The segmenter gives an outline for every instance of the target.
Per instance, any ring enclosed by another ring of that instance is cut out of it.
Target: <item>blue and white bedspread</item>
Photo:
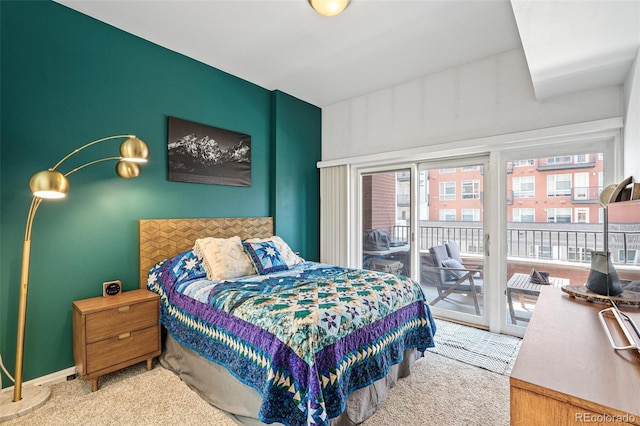
[[[434,345],[433,338],[436,327],[420,286],[408,278],[378,272],[345,268],[310,262],[305,262],[286,271],[222,281],[209,281],[197,256],[190,250],[154,266],[149,273],[148,288],[161,296],[161,323],[176,340],[214,362],[224,366],[242,382],[256,389],[263,399],[259,415],[264,423],[280,422],[289,425],[328,425],[329,419],[342,414],[349,394],[385,376],[392,365],[401,363],[405,349],[415,348],[421,352]]]

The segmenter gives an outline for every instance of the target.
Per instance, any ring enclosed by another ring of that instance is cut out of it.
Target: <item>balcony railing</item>
[[[573,187],[571,197],[572,195],[572,201],[574,204],[587,203],[591,204],[594,203],[598,203],[600,194],[603,188],[600,185],[595,187]]]
[[[544,224],[536,228],[531,224],[523,223],[515,224],[511,223],[507,229],[507,256],[512,257],[583,263],[590,263],[591,251],[600,251],[604,250],[603,231],[601,225],[572,230],[562,229],[550,224],[542,230]],[[484,251],[483,229],[478,226],[457,226],[450,223],[446,226],[430,225],[421,225],[418,234],[420,250],[427,250],[431,247],[453,240],[457,241],[463,253],[483,255]],[[608,248],[611,253],[614,264],[640,264],[640,229],[631,231],[613,230],[608,230],[609,240]],[[393,240],[409,241],[409,226],[396,225],[393,230]]]
[[[397,206],[399,207],[403,207],[410,206],[410,194],[399,194],[395,197],[397,197]]]

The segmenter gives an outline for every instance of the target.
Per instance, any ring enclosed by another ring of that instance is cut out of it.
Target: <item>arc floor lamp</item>
[[[37,210],[43,199],[52,199],[65,197],[69,189],[68,176],[89,166],[102,162],[116,160],[116,173],[122,178],[131,178],[139,176],[141,170],[139,164],[147,161],[149,156],[149,150],[146,144],[134,135],[117,135],[96,140],[82,146],[67,154],[51,168],[35,173],[30,180],[30,187],[33,193],[32,201],[27,217],[23,247],[18,312],[13,400],[7,395],[0,395],[0,422],[26,414],[45,403],[50,394],[50,390],[42,386],[35,386],[25,387],[24,392],[22,386],[27,299],[28,291],[32,225]],[[120,145],[120,155],[93,160],[64,173],[57,170],[65,161],[80,151],[102,142],[126,138]]]

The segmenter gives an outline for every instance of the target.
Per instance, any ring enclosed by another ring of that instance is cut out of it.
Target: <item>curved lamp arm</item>
[[[115,135],[117,136],[112,136],[99,139],[88,143],[74,150],[65,156],[61,159],[51,168],[48,170],[54,170],[58,168],[62,163],[72,156],[81,151],[91,146],[108,140],[122,138],[136,138],[136,135]]]
[[[16,345],[16,352],[14,381],[14,393],[13,402],[16,403],[22,399],[22,384],[27,301],[30,263],[31,239],[31,234],[33,223],[37,209],[44,198],[60,198],[65,196],[69,187],[67,176],[94,164],[117,159],[116,171],[119,176],[123,178],[137,177],[140,173],[140,167],[137,163],[146,162],[149,155],[148,146],[134,135],[117,135],[95,140],[76,149],[65,156],[50,169],[41,171],[33,175],[30,181],[30,186],[34,194],[28,213],[23,246],[20,291]],[[77,153],[91,146],[102,142],[121,138],[125,138],[120,147],[120,156],[108,157],[88,162],[71,170],[64,174],[56,170],[63,162]]]

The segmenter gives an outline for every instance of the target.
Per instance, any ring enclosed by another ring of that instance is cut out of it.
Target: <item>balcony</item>
[[[572,203],[575,204],[595,204],[599,203],[599,196],[603,189],[601,186],[597,186],[593,187],[573,187],[571,195]]]
[[[507,257],[553,262],[558,261],[589,265],[591,251],[602,251],[604,247],[602,224],[574,224],[572,230],[566,229],[566,224],[528,223],[509,223],[507,230]],[[431,246],[443,244],[448,241],[455,240],[466,254],[483,255],[483,230],[480,226],[468,225],[468,223],[448,222],[446,226],[438,224],[443,222],[430,222],[420,226],[418,233],[420,251],[427,251]],[[640,265],[640,260],[636,254],[640,249],[640,224],[629,224],[627,229],[621,229],[619,224],[609,228],[609,250],[612,254],[614,264],[625,265]],[[393,240],[408,241],[409,226],[397,225],[393,227]]]
[[[507,279],[515,274],[530,274],[532,269],[549,272],[550,276],[562,279],[563,283],[574,285],[585,284],[590,269],[591,251],[602,251],[604,246],[602,224],[573,224],[569,230],[565,224],[527,223],[509,223],[507,230]],[[429,252],[430,247],[443,244],[448,241],[456,241],[460,247],[463,259],[467,261],[481,261],[484,254],[484,236],[482,227],[456,222],[423,222],[418,231],[421,271],[431,268]],[[611,224],[609,230],[609,250],[618,275],[625,280],[640,280],[640,224],[627,224],[623,227],[619,224]],[[454,294],[437,302],[437,307],[471,314],[475,314],[473,299],[466,294]],[[535,308],[536,298],[527,296],[519,299],[513,299],[512,305],[518,317],[528,318]],[[420,281],[428,301],[434,300],[437,296],[436,288],[423,278],[425,274],[421,273]],[[392,239],[409,241],[409,226],[394,226]],[[517,325],[527,325],[524,321],[518,320]],[[482,297],[480,297],[481,310],[484,309]]]

